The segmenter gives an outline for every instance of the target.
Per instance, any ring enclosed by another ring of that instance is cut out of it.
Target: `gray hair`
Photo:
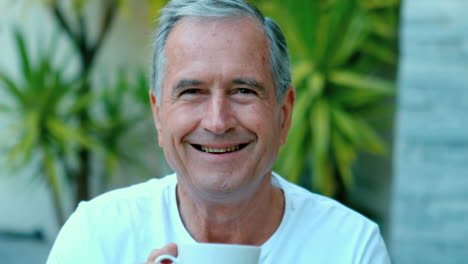
[[[161,101],[161,91],[166,64],[165,47],[167,40],[169,34],[178,22],[184,17],[217,18],[223,18],[243,16],[251,17],[262,26],[268,38],[270,58],[269,62],[276,89],[277,102],[281,102],[286,91],[291,82],[291,77],[288,52],[286,40],[278,25],[270,18],[266,17],[254,6],[241,0],[171,0],[160,12],[160,16],[155,38],[154,45],[152,80],[152,84],[151,88],[157,99],[158,105]]]

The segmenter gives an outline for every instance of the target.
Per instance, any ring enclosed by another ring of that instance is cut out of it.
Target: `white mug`
[[[169,260],[177,264],[258,264],[261,250],[261,247],[242,245],[225,244],[203,243],[199,243],[197,244],[178,244],[178,257],[176,258],[170,255],[163,255],[158,257],[155,261],[155,263],[159,263],[164,260]]]

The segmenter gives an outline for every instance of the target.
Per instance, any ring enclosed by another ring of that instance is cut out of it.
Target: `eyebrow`
[[[254,87],[262,91],[266,90],[265,89],[263,85],[259,82],[254,79],[248,78],[236,78],[232,80],[233,85],[234,84],[240,84],[247,85],[251,87]]]
[[[232,80],[233,85],[234,84],[239,84],[257,88],[259,90],[264,91],[265,89],[262,83],[259,82],[254,79],[250,78],[236,78]],[[195,79],[182,79],[175,85],[173,89],[173,93],[178,93],[176,92],[187,87],[196,86],[203,84],[203,82],[199,80]]]
[[[178,82],[177,83],[173,88],[173,92],[177,92],[177,91],[187,87],[194,86],[198,86],[202,84],[203,84],[203,82],[199,80],[193,79],[183,79]]]

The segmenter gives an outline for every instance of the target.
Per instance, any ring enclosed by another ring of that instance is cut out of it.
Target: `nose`
[[[233,113],[232,108],[226,95],[218,94],[214,94],[209,97],[207,108],[206,112],[202,120],[202,128],[212,133],[217,135],[221,135],[225,133],[234,128],[235,122],[235,118]]]

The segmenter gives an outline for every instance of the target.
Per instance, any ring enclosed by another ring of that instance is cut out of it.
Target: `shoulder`
[[[152,179],[145,182],[107,192],[89,201],[85,201],[81,202],[75,212],[71,215],[69,220],[74,219],[82,219],[82,221],[87,223],[95,229],[101,227],[105,230],[110,227],[109,222],[113,223],[113,227],[119,224],[123,224],[127,225],[137,215],[141,217],[149,217],[153,215],[158,206],[163,207],[165,203],[168,203],[169,195],[171,187],[176,185],[176,176],[172,174],[159,179]]]
[[[311,192],[303,188],[291,183],[276,175],[279,183],[285,194],[286,200],[286,212],[289,232],[296,233],[305,240],[309,240],[313,237],[314,241],[319,240],[325,247],[325,241],[329,241],[331,246],[336,246],[340,245],[344,248],[352,249],[350,246],[359,246],[365,244],[375,236],[381,237],[378,225],[363,215],[330,198],[317,194]],[[333,240],[329,239],[333,236]]]
[[[103,205],[111,203],[127,202],[129,201],[148,198],[153,198],[159,193],[170,187],[176,183],[176,179],[175,174],[171,174],[159,179],[151,179],[145,182],[137,184],[127,187],[116,189],[100,195],[93,199],[87,202],[90,205]]]
[[[176,178],[175,174],[171,174],[159,179],[151,179],[145,182],[107,192],[89,201],[81,202],[73,215],[82,215],[91,223],[96,227],[100,225],[105,225],[110,221],[116,224],[123,223],[127,224],[137,215],[140,217],[152,217],[157,210],[169,203],[170,192],[171,188],[175,186],[176,182]],[[106,225],[102,227],[107,229]]]
[[[164,208],[169,196],[171,188],[176,184],[176,175],[169,175],[161,179],[152,179],[146,182],[108,192],[88,201],[80,203],[78,207],[68,219],[60,231],[49,256],[49,263],[67,262],[79,255],[81,259],[72,261],[69,263],[88,263],[90,259],[97,260],[96,263],[117,263],[108,259],[115,256],[114,252],[108,252],[124,246],[130,247],[132,241],[140,241],[147,230],[153,230],[154,221],[159,220],[161,214],[158,208]],[[128,250],[127,254],[133,254],[133,250]]]
[[[353,222],[360,222],[363,224],[371,226],[376,226],[376,224],[364,216],[331,198],[314,193],[288,181],[275,173],[275,177],[285,194],[286,200],[289,204],[289,210],[302,215],[307,216],[309,220],[322,221],[326,219],[328,223],[332,223],[336,221],[342,222],[343,219]]]
[[[352,263],[388,263],[388,255],[377,224],[367,218],[359,213],[332,199],[324,196],[313,193],[301,187],[291,183],[282,178],[275,174],[275,178],[285,194],[286,206],[285,218],[287,223],[285,223],[282,232],[288,234],[288,239],[293,238],[302,242],[304,246],[312,250],[308,253],[300,252],[296,253],[308,259],[311,251],[315,257],[320,256],[325,252],[340,252],[340,256],[336,256],[337,258],[336,263],[349,262],[349,259],[356,258],[360,260]],[[329,260],[330,255],[327,253],[328,257],[324,257],[324,261]]]
[[[88,201],[82,201],[70,218],[76,217],[80,215],[97,219],[103,217],[113,217],[112,211],[116,214],[120,214],[126,211],[132,211],[136,210],[140,213],[150,210],[149,204],[155,204],[155,202],[164,198],[165,194],[169,192],[170,188],[176,184],[176,178],[175,174],[171,174],[159,179],[151,179],[145,182],[122,188],[113,190],[98,196]]]

